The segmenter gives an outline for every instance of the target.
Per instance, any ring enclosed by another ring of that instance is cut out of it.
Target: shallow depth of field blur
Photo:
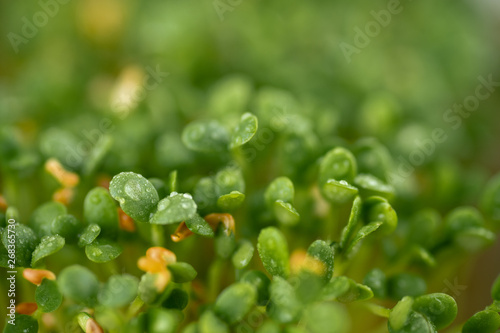
[[[411,154],[420,149],[424,158],[398,189],[396,211],[431,206],[444,214],[456,206],[475,203],[487,180],[500,170],[499,144],[500,140],[500,86],[463,115],[447,111],[455,105],[473,100],[478,86],[489,79],[500,83],[500,3],[495,0],[453,1],[401,0],[398,14],[390,14],[383,26],[375,21],[373,12],[388,11],[388,1],[332,0],[303,1],[251,0],[164,0],[70,0],[66,3],[0,0],[0,151],[6,154],[14,137],[25,147],[22,154],[8,164],[16,179],[0,174],[0,192],[18,207],[22,218],[27,219],[35,207],[51,198],[52,192],[37,191],[48,183],[40,174],[40,166],[47,160],[40,140],[48,130],[63,129],[74,134],[81,151],[71,148],[62,163],[74,170],[93,143],[90,133],[100,128],[103,119],[112,120],[114,145],[100,169],[109,176],[128,170],[156,177],[166,177],[171,170],[178,169],[180,177],[193,175],[195,171],[214,172],[203,160],[182,156],[185,160],[173,160],[162,154],[162,143],[169,138],[178,138],[184,126],[195,118],[213,118],[232,123],[240,110],[253,112],[260,89],[271,87],[290,93],[299,109],[329,146],[367,136],[375,137],[389,148],[397,167],[408,163]],[[500,270],[499,259],[500,243],[479,254],[471,256],[456,274],[429,285],[428,292],[441,292],[456,282],[460,287],[454,296],[459,306],[458,322],[462,322],[491,302],[488,289]],[[366,312],[353,307],[351,315],[353,332],[369,332],[366,326],[379,322]],[[435,129],[442,129],[448,139],[434,145],[428,155],[418,143],[427,142]],[[200,259],[186,246],[180,246],[178,257],[194,265]],[[266,183],[278,176],[270,165],[259,175]],[[359,45],[359,30],[364,32],[364,44]],[[357,50],[346,56],[346,44]],[[75,199],[77,210],[81,208],[82,197]],[[2,291],[0,302],[2,309],[6,301]],[[259,154],[272,154],[264,148]]]

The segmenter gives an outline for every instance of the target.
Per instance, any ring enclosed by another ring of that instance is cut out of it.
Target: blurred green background
[[[443,212],[458,205],[474,202],[487,179],[500,170],[498,147],[500,140],[499,94],[495,91],[455,130],[443,118],[445,111],[475,93],[479,76],[500,82],[499,52],[500,4],[493,0],[461,1],[401,0],[400,13],[391,15],[390,22],[348,61],[342,52],[341,43],[355,44],[356,28],[364,30],[374,18],[373,13],[388,9],[388,1],[337,1],[181,0],[154,1],[86,0],[23,2],[0,0],[0,143],[3,156],[12,156],[0,179],[2,189],[26,217],[40,203],[50,199],[51,193],[33,191],[33,185],[40,181],[36,171],[55,147],[47,142],[59,128],[69,132],[76,146],[106,118],[112,121],[113,148],[105,160],[103,169],[110,174],[130,170],[165,177],[172,169],[207,168],[187,155],[161,155],[166,143],[178,136],[185,124],[196,118],[214,117],[230,123],[234,120],[233,111],[253,111],[263,90],[271,87],[283,91],[283,100],[309,119],[326,147],[343,140],[350,142],[364,136],[374,136],[387,146],[397,162],[399,155],[405,158],[436,128],[444,129],[448,137],[403,186],[401,206],[431,206]],[[473,262],[458,280],[469,287],[457,299],[462,321],[487,303],[489,285],[499,270],[497,246]],[[66,149],[61,160],[70,169],[78,170],[80,161],[72,164]],[[14,141],[24,147],[22,153],[14,152]],[[17,180],[8,182],[14,173]]]

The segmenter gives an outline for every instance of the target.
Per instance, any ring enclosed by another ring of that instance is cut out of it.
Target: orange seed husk
[[[171,239],[175,242],[179,242],[188,237],[194,234],[193,233],[186,225],[185,222],[182,222],[178,227],[174,233],[174,234],[171,235]]]
[[[93,318],[90,318],[87,320],[85,332],[88,333],[104,333],[103,329],[101,327]]]
[[[29,315],[33,314],[38,308],[37,304],[36,303],[28,302],[23,302],[25,303],[21,303],[16,306],[16,312],[20,314]]]
[[[39,269],[35,269],[26,268],[23,272],[23,277],[30,282],[36,285],[40,285],[44,277],[51,280],[55,280],[56,278],[55,274],[52,272],[48,270]]]
[[[123,231],[133,232],[137,229],[132,218],[125,213],[122,209],[118,207],[119,225],[120,229],[125,230]]]
[[[225,213],[211,213],[213,214],[206,215],[204,218],[207,222],[212,228],[215,232],[220,222],[224,225],[224,229],[227,235],[231,235],[230,234],[235,232],[235,222],[233,216],[229,214]]]

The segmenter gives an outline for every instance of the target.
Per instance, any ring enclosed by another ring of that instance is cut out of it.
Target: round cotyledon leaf
[[[195,214],[194,216],[190,218],[185,220],[185,223],[188,229],[194,233],[202,236],[207,237],[213,238],[215,235],[215,233],[208,222],[198,214]]]
[[[254,247],[250,241],[246,240],[241,240],[236,250],[233,254],[231,259],[233,264],[235,268],[240,269],[242,269],[246,267],[250,262],[253,256],[254,252]]]
[[[422,314],[431,321],[438,330],[445,328],[452,323],[456,316],[458,309],[455,300],[449,295],[442,293],[435,293],[417,297],[414,301],[412,309]]]
[[[42,311],[46,313],[54,311],[58,309],[62,302],[62,295],[59,290],[58,285],[56,281],[44,278],[41,283],[36,289],[35,294],[35,299],[38,306]]]
[[[228,194],[223,195],[218,198],[217,201],[217,206],[224,211],[231,211],[237,208],[243,203],[246,195],[238,191],[233,191]]]
[[[116,235],[118,228],[118,212],[114,201],[107,190],[101,187],[96,187],[89,191],[84,200],[84,209],[83,213],[84,219],[88,224],[96,224],[100,226],[102,234],[110,237]]]
[[[65,239],[69,244],[69,242],[73,243],[78,239],[78,235],[81,230],[83,226],[79,220],[74,216],[70,214],[64,214],[66,215],[61,215],[54,219],[52,223],[51,229],[53,234],[59,235],[65,238]]]
[[[265,268],[270,275],[286,278],[290,272],[288,247],[287,242],[283,234],[276,227],[269,227],[262,230],[261,231],[258,237],[258,244],[257,246],[260,257]]]
[[[358,189],[347,182],[348,181],[342,180],[338,181],[333,179],[328,180],[322,184],[320,188],[322,196],[327,200],[332,203],[339,204],[343,204],[352,201],[358,194]]]
[[[131,303],[136,297],[138,288],[139,280],[135,277],[131,275],[127,274],[121,275],[114,275],[110,277],[100,290],[98,294],[98,300],[100,304],[109,307],[119,307],[127,305]]]
[[[479,333],[477,332],[486,333],[495,333],[500,327],[500,315],[498,312],[489,310],[483,310],[473,315],[464,325],[462,329],[462,333]]]
[[[264,195],[266,202],[269,206],[273,205],[275,201],[280,200],[284,202],[292,203],[294,198],[295,193],[294,188],[293,182],[287,177],[278,177],[271,182],[267,188]]]
[[[190,264],[183,262],[174,262],[176,263],[171,263],[167,265],[168,270],[171,272],[173,281],[177,283],[183,283],[191,281],[197,276],[197,272],[196,271]]]
[[[6,250],[14,251],[15,257],[15,267],[29,267],[32,259],[32,253],[35,249],[38,243],[38,239],[34,231],[26,225],[17,223],[15,224],[10,224],[2,230],[2,243]],[[15,239],[10,235],[14,235],[15,231]]]
[[[342,147],[338,147],[331,150],[325,155],[321,161],[319,169],[319,183],[322,187],[328,180],[333,179],[338,181],[343,180],[349,182],[353,182],[357,172],[357,165],[354,155],[348,150]]]
[[[191,195],[186,193],[183,194],[179,193],[173,192],[166,198],[161,200],[158,204],[157,210],[152,217],[150,221],[153,224],[169,224],[178,223],[186,220],[192,218],[196,214],[197,206]]]
[[[78,246],[83,247],[92,243],[99,235],[101,231],[101,228],[96,224],[90,224],[84,229],[79,238],[78,245]]]
[[[250,310],[255,304],[257,300],[257,293],[255,287],[250,284],[242,282],[238,282],[231,285],[224,290],[222,292],[218,297],[215,303],[214,310],[217,315],[229,324],[235,323],[241,320]]]
[[[125,213],[135,220],[141,222],[148,222],[152,215],[156,210],[159,199],[158,194],[154,186],[145,178],[142,175],[131,172],[123,172],[115,176],[114,176],[110,183],[110,193],[113,198],[119,202],[122,209]]]
[[[93,242],[85,247],[85,252],[88,259],[94,262],[99,263],[104,263],[113,260],[119,256],[123,251],[122,247],[118,244],[108,240],[104,239],[100,239]]]
[[[87,268],[79,265],[73,265],[63,269],[60,273],[57,278],[59,289],[64,296],[76,302],[87,306],[92,307],[96,304],[99,287],[99,282],[94,273]]]
[[[196,121],[189,124],[183,130],[181,138],[186,147],[192,150],[196,151],[209,153],[210,152],[219,152],[227,150],[230,140],[230,136],[228,130],[217,121],[213,120],[207,121]]]
[[[38,321],[34,318],[28,315],[20,314],[16,313],[14,321],[15,325],[9,324],[7,323],[2,333],[34,333],[38,332]]]
[[[258,127],[258,120],[256,116],[250,113],[244,113],[241,117],[239,123],[234,130],[231,136],[230,144],[229,148],[233,149],[242,145],[250,141],[257,131]]]
[[[30,220],[29,225],[33,230],[39,237],[47,236],[52,234],[52,223],[54,219],[61,215],[65,215],[67,212],[66,206],[59,202],[50,201],[39,206],[33,213]]]
[[[52,236],[46,236],[42,238],[40,243],[37,246],[33,252],[32,257],[32,263],[31,263],[33,267],[42,259],[60,250],[64,247],[65,243],[65,239],[57,234]]]

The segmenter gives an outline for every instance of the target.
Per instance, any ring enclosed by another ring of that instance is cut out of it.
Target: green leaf
[[[178,288],[173,288],[168,297],[162,304],[162,308],[163,307],[170,309],[174,309],[183,310],[188,304],[189,300],[189,296],[187,292],[182,289]]]
[[[101,231],[101,228],[96,224],[89,224],[83,231],[79,238],[78,245],[78,246],[83,247],[92,243],[99,235]]]
[[[276,227],[269,227],[262,230],[259,235],[257,248],[258,248],[259,255],[265,268],[270,275],[286,278],[290,272],[288,247],[287,242],[283,234]]]
[[[244,113],[241,117],[239,124],[236,127],[231,135],[230,146],[231,149],[241,146],[251,140],[257,131],[258,127],[258,120],[256,116],[250,113]]]
[[[194,216],[190,218],[185,220],[185,223],[189,230],[196,234],[206,237],[208,237],[212,238],[216,235],[210,225],[206,222],[204,218],[197,214],[194,215]]]
[[[228,325],[218,317],[211,311],[207,310],[200,316],[199,325],[199,333],[229,333],[230,331]]]
[[[111,276],[99,291],[98,296],[98,300],[100,304],[109,307],[121,307],[130,304],[135,298],[137,296],[139,280],[135,277],[131,275],[127,274]]]
[[[410,226],[408,236],[411,241],[419,244],[425,248],[428,249],[436,243],[437,239],[436,234],[437,234],[437,230],[441,223],[441,217],[437,211],[430,209],[425,209],[427,210],[422,210],[415,214],[410,221]]]
[[[258,305],[266,305],[270,297],[269,288],[271,281],[263,272],[255,270],[250,270],[245,273],[241,278],[241,282],[245,282],[251,284],[256,288],[257,292],[257,297]]]
[[[454,242],[459,246],[467,251],[471,253],[477,252],[486,248],[494,244],[496,239],[496,235],[492,232],[485,228],[479,227],[471,227],[456,233],[454,237]]]
[[[15,316],[14,325],[7,323],[2,333],[37,333],[39,328],[38,321],[34,318],[28,315],[18,314],[16,312]],[[8,320],[12,320],[9,317]]]
[[[226,167],[218,172],[214,178],[215,186],[215,190],[216,198],[235,191],[243,193],[245,192],[245,183],[241,169],[238,167]]]
[[[2,241],[3,245],[7,251],[10,259],[14,256],[15,260],[15,267],[30,267],[32,258],[32,253],[35,249],[38,243],[38,239],[34,231],[26,225],[15,223],[17,224],[9,224],[2,232]]]
[[[96,304],[99,287],[99,282],[93,272],[87,268],[79,265],[72,265],[62,270],[57,278],[59,289],[65,297],[86,306],[92,307]]]
[[[242,282],[237,282],[224,289],[218,297],[215,303],[214,310],[217,315],[229,324],[233,324],[241,320],[251,309],[255,304],[257,300],[257,292],[253,285]]]
[[[425,294],[427,287],[425,280],[419,276],[413,274],[407,273],[401,273],[391,276],[388,280],[388,293],[390,297],[396,300],[401,299],[406,296],[413,296],[411,297],[419,296]]]
[[[446,217],[445,222],[445,226],[447,233],[451,236],[468,229],[473,228],[482,227],[484,224],[484,220],[480,212],[474,207],[465,206],[463,207],[459,207],[450,212]]]
[[[182,133],[182,141],[186,146],[188,148],[195,151],[208,153],[213,152],[221,152],[227,150],[228,145],[230,140],[229,133],[225,127],[224,127],[218,122],[214,120],[208,121],[196,121],[189,124],[185,127]]]
[[[197,276],[197,272],[196,271],[190,264],[183,262],[175,262],[177,263],[172,263],[167,266],[168,270],[172,273],[172,278],[174,282],[179,283],[183,283],[192,281]]]
[[[349,321],[345,319],[349,316],[344,309],[339,305],[334,303],[314,303],[304,311],[303,319],[302,319],[307,329],[306,331],[312,333],[345,333],[349,331]]]
[[[285,177],[279,177],[274,179],[267,188],[264,195],[266,202],[270,208],[275,202],[279,200],[286,203],[292,203],[294,198],[294,186],[292,182],[289,178]]]
[[[388,327],[390,333],[408,333],[412,332],[433,333],[437,333],[437,332],[433,325],[424,315],[412,310],[414,300],[410,297],[405,297],[394,307],[389,316]]]
[[[218,198],[217,202],[217,206],[224,211],[230,211],[234,210],[240,206],[244,201],[246,196],[242,193],[237,191],[233,191],[228,194],[223,195]]]
[[[112,197],[119,202],[121,207],[125,213],[135,220],[141,222],[148,222],[150,218],[155,211],[158,204],[159,198],[156,190],[152,184],[141,175],[131,172],[123,172],[113,177],[111,181],[109,189]]]
[[[323,268],[321,275],[325,281],[325,282],[329,281],[332,277],[334,269],[334,254],[333,250],[328,243],[322,240],[315,240],[309,247],[307,251],[308,256],[317,260],[322,263],[321,267]]]
[[[359,242],[378,229],[383,223],[384,222],[371,222],[360,229],[355,236],[352,241],[346,249],[345,252],[348,255],[355,249]]]
[[[335,300],[342,295],[346,294],[354,281],[344,276],[333,277],[323,288],[322,292],[322,300],[329,301]]]
[[[378,298],[383,299],[387,297],[388,290],[387,279],[385,274],[381,269],[375,268],[366,274],[363,281],[363,284],[369,287],[373,291],[374,297]]]
[[[462,333],[495,333],[500,327],[500,314],[497,312],[488,310],[484,310],[477,313],[472,316],[464,325],[462,329]]]
[[[397,215],[395,211],[389,203],[384,198],[380,197],[369,197],[366,202],[366,222],[381,222],[383,223],[380,229],[383,233],[388,234],[392,233],[396,229],[398,221]]]
[[[354,180],[354,184],[359,188],[360,193],[363,198],[374,196],[380,196],[391,200],[395,194],[395,190],[393,186],[385,183],[371,174],[358,174]]]
[[[492,299],[496,301],[500,301],[500,274],[496,279],[491,289],[491,295]]]
[[[328,152],[323,158],[320,164],[319,171],[319,183],[322,187],[327,181],[332,179],[338,181],[344,180],[350,183],[353,181],[357,173],[357,163],[352,153],[348,150],[341,147],[337,147]]]
[[[65,244],[65,239],[57,234],[52,236],[47,236],[43,237],[38,245],[33,252],[31,264],[34,267],[42,259],[57,252],[63,248]]]
[[[78,239],[78,235],[83,227],[81,222],[77,218],[70,214],[64,214],[66,215],[61,215],[54,219],[52,223],[51,230],[53,234],[59,235],[65,238],[68,243],[75,243]]]
[[[382,180],[387,180],[386,176],[391,170],[393,162],[389,150],[377,140],[373,138],[362,138],[355,143],[353,152],[355,155],[359,170],[360,173],[369,173]]]
[[[297,298],[293,287],[284,279],[276,275],[271,283],[270,288],[270,301],[266,310],[270,317],[281,323],[289,323],[297,320],[302,309],[302,305]]]
[[[436,293],[416,297],[412,307],[413,310],[422,314],[431,321],[438,331],[450,325],[456,317],[458,309],[455,300],[451,296],[441,293]]]
[[[280,200],[274,202],[273,211],[276,218],[282,225],[287,226],[292,226],[297,224],[300,220],[300,216],[296,209],[292,205],[291,203],[284,202]]]
[[[358,194],[358,189],[347,182],[348,181],[342,180],[338,181],[333,179],[329,179],[324,183],[320,186],[321,193],[325,199],[332,203],[337,204],[344,204],[353,200]]]
[[[141,277],[138,288],[138,294],[141,300],[148,304],[152,304],[156,302],[160,297],[163,291],[158,289],[156,285],[158,280],[161,279],[160,274],[154,273],[144,273]]]
[[[118,213],[116,209],[115,201],[111,197],[106,189],[102,187],[94,187],[87,195],[83,203],[83,219],[89,224],[98,224],[101,228],[101,233],[105,236],[115,236],[118,231]]]
[[[344,293],[340,294],[336,297],[336,300],[343,303],[348,303],[356,301],[360,301],[369,299],[373,297],[373,293],[371,289],[367,286],[355,282],[354,280],[347,278],[348,286],[347,290]],[[343,280],[341,283],[337,282],[337,288],[340,289],[345,283]],[[332,279],[331,284],[336,279],[345,277],[337,277]],[[333,291],[333,287],[332,288]]]
[[[357,228],[359,220],[361,214],[362,202],[361,198],[358,195],[354,200],[351,210],[348,223],[344,228],[342,232],[341,237],[340,247],[344,249],[347,247]]]
[[[85,247],[85,253],[88,259],[94,262],[99,263],[103,263],[108,262],[117,258],[121,254],[123,250],[121,246],[114,242],[104,239],[100,239],[93,242]]]
[[[197,206],[191,195],[186,193],[183,194],[179,193],[173,192],[166,198],[161,200],[158,204],[157,210],[149,221],[153,224],[170,224],[182,222],[195,216],[197,208]]]
[[[39,206],[33,213],[30,220],[29,225],[33,230],[40,238],[48,235],[52,235],[52,223],[54,219],[61,215],[65,215],[67,212],[66,206],[58,202],[50,201]]]
[[[62,295],[59,290],[57,282],[46,278],[43,278],[41,284],[36,288],[35,295],[35,299],[39,309],[45,313],[52,312],[58,309],[62,302]]]
[[[147,312],[145,321],[147,328],[144,332],[153,333],[175,333],[181,321],[180,314],[175,310],[170,310],[159,308],[150,308]]]
[[[233,254],[231,259],[232,259],[233,266],[237,269],[242,269],[246,267],[250,262],[253,256],[254,252],[254,247],[250,241],[246,240],[241,240],[236,250]]]

